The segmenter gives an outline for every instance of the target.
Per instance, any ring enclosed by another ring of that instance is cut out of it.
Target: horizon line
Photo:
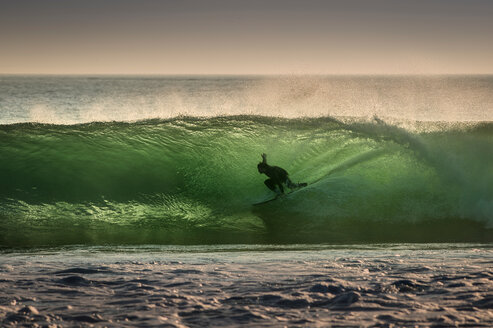
[[[258,76],[273,77],[296,76],[318,76],[323,77],[336,76],[340,77],[341,76],[489,76],[493,75],[493,72],[483,73],[466,72],[460,73],[0,73],[0,76],[79,76],[83,77],[98,76],[131,76],[150,77],[178,77],[193,76],[197,77],[206,76],[228,77],[233,76],[248,76],[253,77]]]

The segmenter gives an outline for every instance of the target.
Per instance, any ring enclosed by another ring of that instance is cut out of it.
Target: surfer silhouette
[[[267,164],[267,156],[264,152],[261,156],[262,156],[263,161],[257,165],[258,173],[267,175],[270,178],[264,181],[264,183],[269,189],[279,194],[284,194],[284,189],[283,184],[286,184],[288,188],[292,189],[307,186],[307,183],[299,183],[295,184],[289,179],[288,172],[282,168],[275,166],[271,166]],[[275,190],[278,186],[279,191]]]

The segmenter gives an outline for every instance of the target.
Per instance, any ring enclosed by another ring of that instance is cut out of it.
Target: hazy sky
[[[0,73],[83,74],[301,74],[305,73],[326,74],[473,73],[493,73],[493,0],[487,0],[297,0],[101,0],[0,0]]]

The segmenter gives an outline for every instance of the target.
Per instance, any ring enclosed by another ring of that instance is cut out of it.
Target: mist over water
[[[0,124],[35,122],[57,124],[72,124],[108,121],[124,122],[158,118],[165,119],[181,116],[204,117],[239,115],[254,115],[290,118],[305,117],[378,117],[398,122],[411,121],[481,122],[493,120],[493,76],[282,76],[276,77],[254,76],[249,77],[239,76],[114,77],[40,76],[0,76]]]
[[[312,242],[372,242],[491,241],[493,222],[493,154],[492,95],[493,81],[491,77],[208,77],[137,78],[130,77],[2,77],[0,107],[0,182],[0,244],[6,246],[27,246],[77,244],[150,244]],[[310,183],[308,187],[274,202],[259,206],[251,205],[271,197],[255,167],[264,151],[268,154],[269,163],[285,168],[294,181]]]

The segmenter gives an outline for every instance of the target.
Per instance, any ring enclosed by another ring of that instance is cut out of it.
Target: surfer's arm
[[[266,160],[267,155],[264,153],[262,153],[261,156],[263,160],[263,163],[266,164],[267,164],[267,158]]]

